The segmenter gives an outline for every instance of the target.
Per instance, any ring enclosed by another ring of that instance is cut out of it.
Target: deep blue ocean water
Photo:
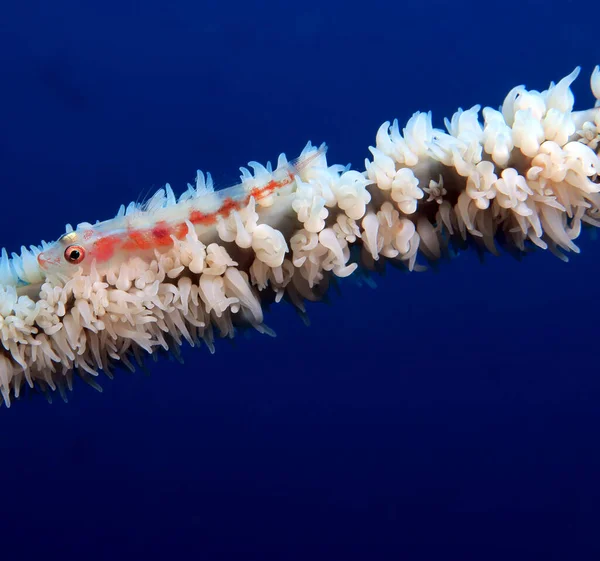
[[[597,560],[600,489],[600,393],[597,294],[600,246],[584,235],[582,254],[565,264],[548,254],[536,254],[522,261],[465,254],[434,272],[403,274],[390,269],[373,290],[347,282],[323,304],[309,306],[311,326],[306,328],[289,305],[276,306],[266,318],[278,338],[255,335],[217,344],[217,353],[185,348],[185,365],[163,360],[149,366],[150,375],[119,373],[113,382],[104,378],[102,395],[80,382],[66,405],[57,398],[51,407],[40,397],[0,409],[0,551],[3,559],[118,560],[122,559],[271,560]],[[109,218],[125,203],[168,182],[180,192],[199,168],[212,172],[218,185],[231,185],[247,160],[274,161],[281,151],[293,158],[308,140],[329,143],[329,161],[360,167],[382,121],[396,117],[405,122],[415,110],[433,110],[437,127],[460,106],[499,105],[514,84],[541,90],[582,64],[584,72],[574,87],[579,108],[592,105],[588,76],[600,59],[595,1],[413,2],[175,2],[112,0],[98,3],[64,0],[57,2],[4,2],[0,19],[0,244],[11,250],[62,234],[65,223]]]

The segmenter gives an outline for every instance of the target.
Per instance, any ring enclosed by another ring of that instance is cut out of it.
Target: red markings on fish
[[[198,224],[208,226],[216,223],[217,219],[217,216],[228,217],[233,210],[240,210],[242,203],[241,201],[237,201],[231,198],[225,198],[221,206],[217,211],[210,213],[204,213],[198,210],[192,210],[189,215],[189,219],[192,224]]]
[[[152,228],[151,233],[157,246],[169,246],[173,244],[173,241],[171,237],[171,229],[166,222],[160,222]]]
[[[276,190],[286,186],[290,184],[294,180],[294,176],[290,173],[288,173],[288,177],[281,181],[272,180],[262,187],[257,187],[253,188],[250,192],[250,196],[254,197],[257,201],[271,194]]]
[[[184,239],[188,232],[188,225],[184,222],[176,225],[175,224],[173,235],[174,235],[176,239],[180,240]]]
[[[190,212],[189,219],[192,224],[210,225],[216,222],[216,213],[206,214],[200,211],[194,210]]]
[[[231,198],[226,198],[223,203],[218,212],[218,214],[225,218],[226,218],[230,215],[232,211],[236,210],[240,210],[241,205],[240,201],[236,201]]]
[[[146,250],[154,248],[153,238],[151,234],[150,230],[146,229],[138,230],[132,230],[127,231],[127,241],[124,242],[123,247],[125,249],[139,249]]]
[[[107,236],[101,237],[94,242],[92,255],[99,263],[107,261],[112,258],[115,251],[122,241],[121,237],[117,235],[111,235]]]
[[[95,240],[93,253],[98,262],[108,261],[114,254],[117,249],[129,251],[142,250],[150,250],[169,247],[173,245],[173,238],[180,240],[184,239],[188,232],[188,225],[185,221],[172,225],[165,220],[161,220],[151,227],[138,229],[128,228],[125,234],[105,236]],[[223,200],[218,210],[208,213],[197,210],[190,210],[188,218],[193,225],[210,226],[216,224],[218,217],[227,218],[235,211],[239,211],[247,205],[252,197],[257,201],[271,194],[276,190],[290,184],[295,178],[290,172],[287,177],[280,181],[272,180],[263,186],[254,188],[242,199],[236,199],[232,197],[228,197]],[[93,231],[89,230],[84,233],[84,239],[88,232],[93,233]]]

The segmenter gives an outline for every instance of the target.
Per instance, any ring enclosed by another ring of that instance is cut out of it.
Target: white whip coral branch
[[[529,91],[522,85],[510,91],[501,107],[460,109],[445,122],[446,131],[434,128],[431,113],[415,113],[401,131],[397,121],[381,125],[364,172],[327,163],[325,145],[318,148],[308,144],[298,159],[289,163],[282,154],[274,168],[253,162],[243,169],[239,185],[215,192],[210,176],[198,172],[196,181],[178,199],[168,184],[145,203],[123,206],[115,218],[94,224],[84,223],[68,229],[55,243],[25,248],[10,257],[4,249],[0,259],[0,391],[7,406],[28,386],[48,394],[71,390],[74,373],[97,388],[96,378],[101,371],[109,375],[120,363],[130,369],[148,353],[175,352],[184,341],[193,346],[203,341],[212,352],[215,334],[231,338],[239,327],[251,327],[266,333],[262,304],[287,298],[302,311],[304,301],[321,299],[332,276],[347,277],[358,268],[374,269],[377,262],[393,261],[411,270],[449,254],[452,247],[474,246],[496,254],[500,245],[521,253],[535,247],[545,249],[566,260],[565,253],[580,251],[575,243],[584,225],[600,227],[600,68],[594,68],[590,85],[596,100],[595,108],[576,112],[570,86],[579,73],[579,68],[543,92]]]

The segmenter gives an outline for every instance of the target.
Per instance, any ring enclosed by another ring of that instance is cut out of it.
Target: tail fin
[[[302,171],[309,167],[322,156],[326,154],[328,148],[326,144],[322,143],[319,147],[312,150],[310,145],[306,148],[300,156],[289,163],[289,165],[293,174],[300,175]]]

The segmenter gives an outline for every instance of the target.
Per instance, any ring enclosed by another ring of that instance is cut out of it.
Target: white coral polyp
[[[217,225],[217,231],[222,240],[228,242],[235,242],[238,247],[245,248],[251,247],[252,243],[252,234],[257,225],[259,217],[256,211],[256,201],[252,196],[247,206],[239,211],[232,211],[230,215],[226,218],[219,218]],[[271,206],[272,203],[266,206]]]
[[[416,229],[414,223],[407,219],[404,218],[397,221],[395,229],[393,241],[396,248],[401,255],[405,256],[409,254],[411,247],[411,243],[416,233]]]
[[[328,250],[328,253],[323,255],[322,265],[324,270],[333,271],[339,277],[346,277],[356,270],[358,264],[354,263],[347,265],[350,255],[350,253],[347,242],[342,238],[337,237],[335,231],[329,227],[319,233],[319,243]]]
[[[532,118],[540,122],[546,113],[546,104],[544,99],[544,95],[536,91],[527,91],[526,90],[519,92],[515,99],[513,109],[516,115],[520,111],[528,111]]]
[[[371,196],[366,187],[373,181],[368,180],[362,173],[352,170],[342,174],[333,189],[338,205],[346,214],[350,218],[354,220],[359,220],[364,216],[366,209],[366,205],[371,201]]]
[[[376,138],[376,149],[385,155],[389,157],[395,162],[402,165],[413,166],[418,163],[418,157],[409,147],[407,143],[400,133],[399,128],[398,121],[394,120],[391,126],[389,121],[384,122],[377,131]]]
[[[568,170],[565,151],[554,141],[546,141],[541,146],[538,154],[532,159],[531,166],[527,173],[527,179],[536,180],[540,177],[556,183],[564,181]]]
[[[574,96],[570,88],[571,85],[579,75],[580,71],[580,67],[576,67],[571,73],[560,80],[556,85],[552,84],[544,94],[546,99],[546,104],[549,109],[555,108],[561,112],[567,114],[572,111],[574,104]]]
[[[482,112],[485,124],[483,134],[483,143],[484,151],[491,156],[494,162],[500,166],[504,166],[508,163],[514,144],[512,137],[512,129],[506,123],[502,114],[498,111],[489,107],[485,107]]]
[[[396,172],[392,183],[391,192],[392,199],[398,204],[398,208],[405,214],[413,214],[417,208],[417,202],[424,197],[424,192],[418,187],[419,181],[412,170],[409,168],[402,168]]]
[[[596,114],[596,122],[585,121],[582,126],[577,132],[579,136],[579,142],[583,143],[596,152],[600,143],[600,110],[598,110]]]
[[[377,184],[378,188],[385,191],[391,189],[396,172],[396,163],[391,157],[377,148],[369,147],[370,150],[373,156],[373,162],[370,162],[367,158],[365,161],[367,176],[371,181]]]
[[[465,192],[468,196],[474,202],[478,209],[485,210],[489,207],[491,200],[495,198],[496,194],[496,189],[495,184],[497,180],[497,176],[494,172],[494,167],[492,163],[488,161],[484,161],[477,164],[474,170],[468,177]]]
[[[564,146],[564,151],[566,155],[566,163],[570,170],[585,177],[591,177],[597,175],[600,162],[598,156],[589,147],[577,142],[570,142]]]
[[[544,130],[540,121],[534,115],[530,109],[516,111],[514,120],[514,124],[512,128],[513,132],[513,141],[515,146],[521,149],[521,151],[525,156],[534,157],[537,153],[541,143],[545,140]]]
[[[345,214],[339,214],[333,227],[333,228],[337,236],[345,239],[349,243],[354,243],[357,239],[361,237],[361,231],[356,221],[350,218]]]
[[[596,66],[594,69],[590,79],[590,83],[592,92],[597,101],[596,107],[600,101],[600,66]]]
[[[532,214],[532,211],[525,202],[528,196],[533,194],[524,177],[518,174],[517,170],[513,168],[507,168],[502,172],[501,177],[495,183],[495,187],[497,191],[496,199],[500,207],[512,210],[521,216],[528,216]]]
[[[282,265],[285,255],[288,251],[288,247],[285,238],[281,232],[266,224],[260,224],[254,229],[252,237],[252,247],[258,259],[270,267],[274,268]]]
[[[543,120],[542,124],[545,138],[555,142],[560,146],[564,146],[576,131],[576,126],[571,113],[563,113],[552,107],[547,113]]]
[[[419,160],[430,155],[430,147],[433,137],[432,116],[431,112],[416,112],[409,120],[404,130],[404,139],[410,151],[417,156]],[[416,164],[407,163],[407,165],[417,165]]]
[[[483,128],[478,119],[478,114],[481,106],[477,105],[464,112],[461,108],[454,114],[451,121],[445,119],[446,127],[451,137],[456,140],[456,148],[462,160],[468,162],[475,164],[481,160],[482,150]]]
[[[215,243],[210,243],[206,249],[206,254],[205,263],[208,267],[204,269],[204,273],[210,275],[221,275],[225,273],[227,267],[236,266],[237,264],[231,257],[225,248]]]
[[[327,208],[325,208],[326,200],[321,194],[321,189],[315,187],[320,183],[304,183],[298,180],[298,186],[292,206],[300,221],[308,231],[314,232],[318,232],[325,226],[325,220],[329,214]]]

